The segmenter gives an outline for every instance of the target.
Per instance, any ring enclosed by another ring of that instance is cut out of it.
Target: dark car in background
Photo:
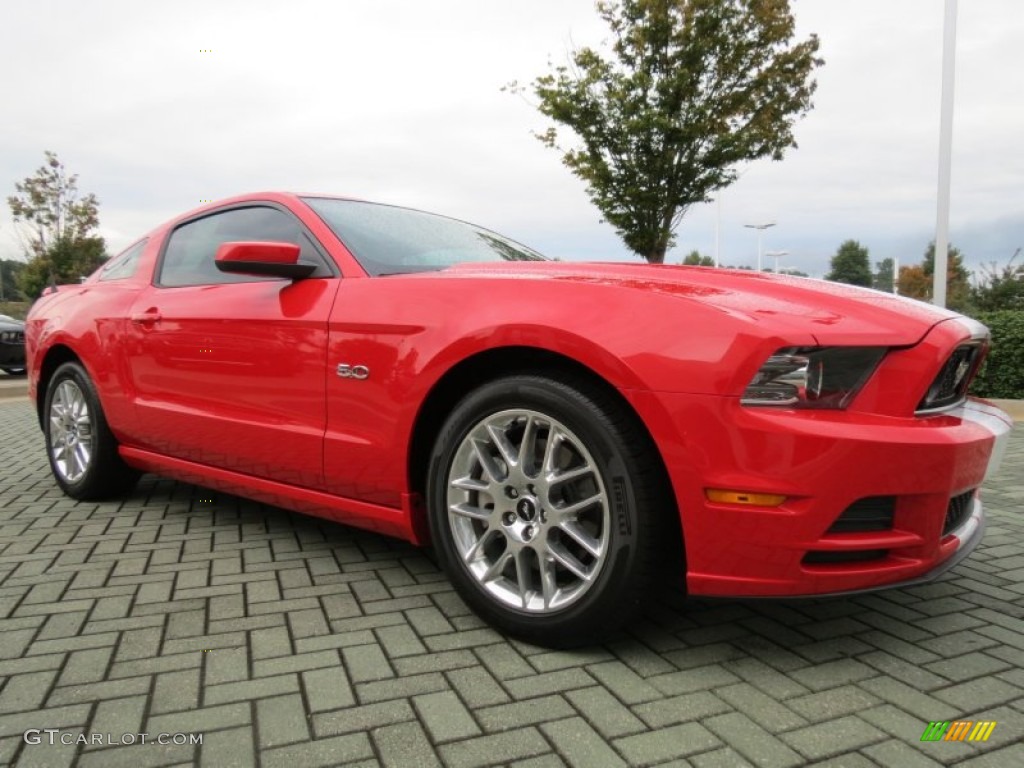
[[[20,321],[5,315],[0,315],[0,370],[13,375],[23,375],[25,371],[25,350],[24,323]]]

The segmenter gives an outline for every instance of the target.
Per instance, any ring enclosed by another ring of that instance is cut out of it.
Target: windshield
[[[440,270],[455,264],[510,261],[547,261],[545,257],[529,248],[495,233],[458,220],[404,208],[366,202],[325,198],[304,198],[305,202],[321,217],[370,275],[375,276]]]

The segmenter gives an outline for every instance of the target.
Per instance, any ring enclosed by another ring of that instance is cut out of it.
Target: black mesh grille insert
[[[957,348],[940,370],[926,394],[917,407],[918,411],[932,410],[954,405],[964,398],[981,353],[981,346],[977,344],[965,344]]]
[[[962,525],[970,515],[973,505],[974,490],[971,490],[951,498],[948,505],[943,531],[943,535],[948,534]]]
[[[843,533],[891,530],[893,525],[893,516],[895,505],[895,496],[878,496],[859,499],[848,507],[836,520],[826,533]]]

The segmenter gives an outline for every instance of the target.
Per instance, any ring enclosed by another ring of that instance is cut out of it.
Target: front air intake
[[[975,491],[971,490],[953,497],[949,501],[942,535],[946,535],[960,527],[967,519],[970,515],[973,507],[973,502]]]
[[[841,515],[835,520],[828,530],[828,534],[867,532],[892,530],[895,505],[895,496],[877,496],[859,499],[845,509]]]

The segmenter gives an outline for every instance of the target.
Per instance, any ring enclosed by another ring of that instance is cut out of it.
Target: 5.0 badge
[[[351,365],[342,363],[337,365],[337,375],[342,378],[351,378],[361,380],[368,378],[370,372],[367,366],[361,365]]]

